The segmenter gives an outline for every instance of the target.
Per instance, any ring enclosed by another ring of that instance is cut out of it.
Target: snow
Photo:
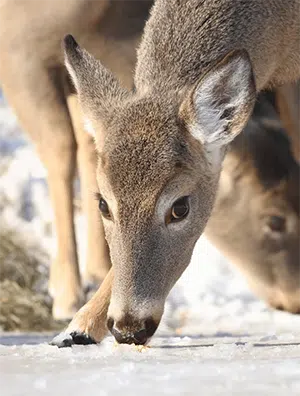
[[[300,364],[299,345],[286,344],[278,340],[262,341],[256,337],[227,338],[175,337],[161,337],[154,338],[150,348],[138,353],[135,346],[123,345],[115,346],[111,337],[106,338],[101,345],[78,346],[68,349],[60,349],[43,344],[36,345],[0,346],[1,384],[2,395],[63,395],[70,394],[74,396],[84,394],[101,396],[112,395],[151,395],[159,394],[182,395],[244,395],[295,395],[300,393],[300,380],[299,376]]]
[[[300,317],[271,310],[250,292],[244,278],[202,237],[196,246],[191,264],[170,294],[163,321],[157,334],[150,343],[151,347],[139,353],[134,347],[125,345],[115,347],[112,338],[108,337],[100,345],[76,346],[70,349],[60,349],[46,345],[53,335],[0,335],[1,395],[65,395],[69,393],[75,396],[84,393],[101,396],[119,394],[122,390],[122,395],[147,394],[198,395],[287,395],[300,394],[300,337],[298,333]],[[18,128],[14,116],[0,99],[0,199],[1,221],[19,229],[38,242],[52,255],[55,250],[55,239],[50,225],[53,218],[45,180],[46,172],[36,155],[33,146]],[[76,219],[77,230],[84,232],[85,225],[84,218],[77,212]],[[80,245],[80,257],[84,256],[83,238],[78,238]]]

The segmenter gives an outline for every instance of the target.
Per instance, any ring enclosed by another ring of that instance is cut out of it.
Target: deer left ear
[[[65,63],[68,71],[72,79],[78,94],[79,100],[83,114],[85,128],[95,139],[98,151],[102,150],[106,136],[106,132],[105,123],[107,115],[111,112],[112,107],[117,103],[128,98],[129,92],[121,87],[116,77],[88,52],[79,46],[75,40],[71,35],[67,35],[64,40],[63,44],[65,56]]]
[[[180,115],[184,120],[191,134],[202,143],[204,147],[209,151],[221,149],[229,143],[241,132],[252,112],[254,105],[256,96],[256,92],[252,67],[248,53],[244,50],[239,50],[228,54],[225,58],[206,74],[200,80],[192,89],[182,103],[180,110]]]
[[[128,97],[129,93],[121,87],[116,77],[89,53],[78,45],[73,36],[67,35],[64,39],[63,43],[65,58],[65,64],[79,95],[80,102],[85,106],[82,107],[89,107],[96,113],[105,113],[105,110],[111,106],[112,102],[119,100],[119,101]]]

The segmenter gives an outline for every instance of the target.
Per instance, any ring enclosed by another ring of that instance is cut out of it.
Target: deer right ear
[[[224,152],[223,148],[229,143],[241,132],[253,110],[256,96],[256,92],[251,64],[248,54],[243,50],[238,50],[228,54],[225,58],[206,74],[205,74],[184,99],[180,109],[180,115],[184,120],[188,128],[193,136],[202,143],[208,154],[213,153],[212,160],[219,158],[221,162],[222,156],[218,155],[218,150]]]
[[[64,39],[63,45],[64,49],[66,67],[72,79],[79,97],[80,104],[83,112],[85,122],[89,127],[89,132],[95,132],[97,139],[97,131],[94,124],[100,121],[104,121],[106,114],[110,111],[113,104],[128,97],[129,93],[120,86],[119,82],[110,71],[106,69],[103,65],[85,50],[81,48],[71,35],[67,35]]]

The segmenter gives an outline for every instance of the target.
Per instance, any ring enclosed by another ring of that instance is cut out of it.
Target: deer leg
[[[106,321],[108,308],[110,301],[113,278],[113,269],[112,267],[98,290],[94,295],[89,302],[84,305],[77,313],[65,331],[62,332],[51,341],[51,345],[55,345],[59,347],[68,347],[74,344],[88,344],[99,343],[105,336],[107,332]]]
[[[14,109],[24,130],[29,134],[35,144],[40,157],[48,173],[48,184],[54,213],[57,241],[57,253],[50,270],[50,276],[49,289],[53,297],[53,316],[57,319],[70,319],[82,305],[83,300],[77,256],[73,218],[73,180],[76,162],[76,145],[72,125],[63,91],[60,84],[60,73],[45,70],[38,59],[35,65],[33,61],[29,75],[22,75],[22,71],[26,73],[27,68],[15,70],[11,67],[5,69],[2,78],[4,92],[9,102]]]
[[[275,90],[276,99],[276,103],[283,125],[285,128],[286,132],[290,139],[294,156],[297,161],[300,162],[300,82],[299,82],[284,85]]]
[[[73,181],[75,165],[75,155],[74,148],[69,147],[67,141],[61,143],[52,150],[46,149],[48,155],[53,154],[53,158],[57,159],[56,162],[44,160],[44,163],[48,171],[48,181],[51,199],[54,213],[57,241],[57,255],[51,266],[49,286],[49,290],[53,297],[53,316],[58,319],[68,319],[72,317],[84,302],[84,298],[81,287],[74,228],[73,219]],[[48,156],[43,154],[43,148],[40,149],[42,159]]]
[[[87,245],[86,262],[83,277],[84,284],[86,289],[96,289],[103,280],[108,272],[111,266],[108,247],[105,239],[103,226],[96,199],[94,194],[97,190],[96,173],[97,160],[94,141],[91,135],[84,130],[81,112],[76,95],[72,94],[68,96],[68,105],[72,120],[78,146],[77,157],[80,177],[83,205],[87,220]]]

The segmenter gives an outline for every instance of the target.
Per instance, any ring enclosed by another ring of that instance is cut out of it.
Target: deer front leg
[[[45,160],[48,154],[44,156],[44,163],[48,171],[48,181],[51,199],[53,207],[57,238],[57,254],[50,268],[49,291],[53,298],[53,305],[52,310],[54,318],[59,319],[71,319],[84,302],[84,298],[81,287],[80,277],[77,256],[75,236],[73,221],[73,190],[72,186],[73,176],[74,162],[69,157],[75,154],[70,153],[68,149],[63,156],[55,156],[55,160],[51,161]]]
[[[50,344],[60,347],[69,347],[75,344],[90,344],[99,343],[105,336],[107,332],[107,328],[106,323],[107,313],[110,302],[113,278],[113,270],[112,267],[98,290],[88,303],[85,304],[77,313],[65,331],[61,333],[52,340]]]

